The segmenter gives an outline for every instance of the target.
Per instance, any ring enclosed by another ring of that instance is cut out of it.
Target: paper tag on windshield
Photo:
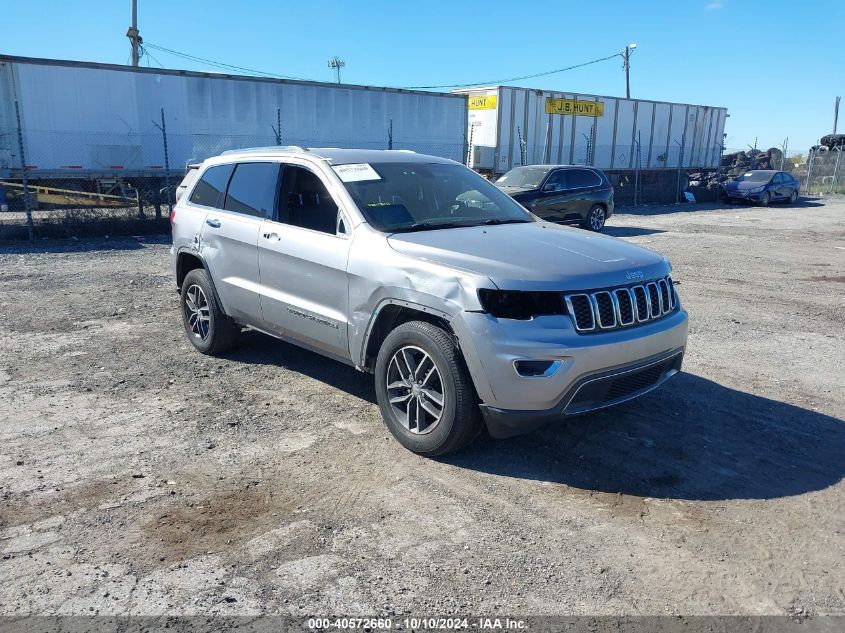
[[[379,174],[374,170],[370,164],[343,164],[334,166],[333,168],[343,182],[349,182],[368,181],[381,180]]]

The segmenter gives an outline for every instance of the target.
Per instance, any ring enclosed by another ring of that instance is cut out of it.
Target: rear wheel
[[[598,232],[602,230],[605,224],[607,215],[604,207],[597,204],[591,207],[586,218],[582,222],[582,227],[593,231]]]
[[[794,204],[797,202],[798,198],[798,191],[794,189],[793,189],[789,197],[789,202],[790,204]]]
[[[481,420],[475,394],[468,371],[453,339],[443,329],[426,322],[412,321],[400,325],[387,336],[378,353],[375,370],[377,399],[384,420],[389,430],[402,445],[413,452],[426,456],[438,456],[461,449],[475,439],[481,430]]]
[[[181,298],[182,318],[187,336],[195,348],[202,353],[213,355],[229,350],[237,344],[240,332],[240,328],[230,318],[224,314],[215,296],[212,284],[207,273],[203,268],[192,270],[186,275],[182,284]]]

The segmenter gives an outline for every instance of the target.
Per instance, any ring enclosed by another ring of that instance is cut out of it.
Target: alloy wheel
[[[199,285],[193,284],[186,290],[184,305],[186,320],[192,336],[194,336],[202,340],[206,340],[210,332],[210,311],[205,293]]]
[[[406,430],[413,434],[425,434],[431,432],[439,423],[443,416],[445,401],[444,388],[440,372],[432,357],[428,353],[416,346],[404,346],[394,354],[388,366],[386,381],[388,400],[396,417]]]
[[[605,221],[605,212],[601,207],[597,206],[591,210],[589,220],[591,229],[595,231],[599,231],[603,228]]]

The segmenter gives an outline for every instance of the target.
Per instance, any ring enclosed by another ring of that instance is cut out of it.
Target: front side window
[[[554,191],[563,191],[566,187],[566,170],[557,170],[550,175],[545,184],[544,187],[548,187],[550,185],[554,186]]]
[[[534,221],[533,217],[509,196],[480,176],[462,165],[418,162],[402,163],[388,162],[356,165],[339,165],[334,167],[350,194],[369,223],[379,230],[394,232]]]
[[[335,234],[337,230],[338,207],[318,176],[306,168],[289,165],[284,167],[282,184],[279,201],[278,221],[290,225],[326,233]]]
[[[272,217],[275,205],[280,167],[279,163],[265,162],[257,163],[239,163],[236,168],[229,184],[224,209],[263,218]]]
[[[204,206],[221,208],[222,207],[227,185],[230,177],[234,168],[232,164],[210,166],[203,174],[193,191],[190,198],[190,202]]]
[[[575,169],[568,172],[568,186],[573,189],[578,188],[596,187],[600,185],[601,181],[597,174],[591,170],[581,169]]]

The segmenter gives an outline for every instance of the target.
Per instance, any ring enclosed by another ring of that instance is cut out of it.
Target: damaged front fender
[[[490,392],[467,331],[462,322],[463,312],[483,310],[477,294],[480,288],[497,288],[490,279],[481,275],[458,270],[430,261],[405,255],[390,248],[385,235],[359,227],[350,252],[347,269],[349,284],[349,341],[351,358],[360,369],[367,365],[367,343],[380,313],[386,306],[396,305],[440,318],[449,323],[461,349],[480,396]]]

